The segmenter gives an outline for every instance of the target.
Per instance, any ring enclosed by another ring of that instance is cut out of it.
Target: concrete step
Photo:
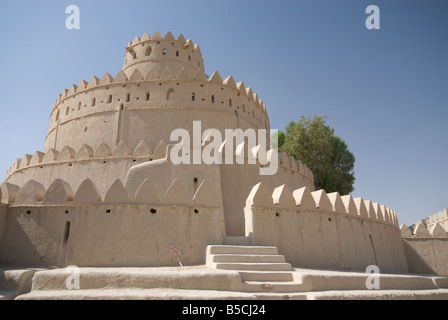
[[[241,270],[237,272],[240,274],[242,280],[245,281],[265,281],[263,282],[272,281],[294,281],[293,272],[289,271],[261,271],[245,270]]]
[[[368,274],[362,272],[303,269],[295,268],[296,274],[296,280],[302,284],[304,291],[317,291],[340,290],[365,290]],[[378,278],[378,283],[381,290],[419,290],[443,288],[448,288],[448,277],[443,277],[431,275],[401,274],[380,274]]]
[[[302,284],[297,282],[287,281],[284,282],[280,281],[243,281],[243,288],[242,286],[243,291],[256,293],[260,292],[267,293],[295,293],[302,292],[303,290]]]
[[[210,269],[203,266],[197,267],[188,267],[181,269],[174,267],[146,268],[93,268],[87,267],[79,268],[76,274],[79,280],[79,289],[83,290],[94,289],[100,290],[107,289],[124,289],[128,288],[141,289],[166,288],[179,289],[237,291],[241,289],[241,276],[237,271],[229,270]],[[63,291],[67,289],[66,281],[70,275],[72,283],[74,283],[75,273],[70,271],[69,267],[51,270],[36,272],[33,279],[33,290]]]
[[[227,262],[250,263],[286,263],[284,255],[264,255],[242,254],[214,254],[210,256],[211,260],[210,263]]]
[[[276,247],[268,246],[250,246],[228,245],[208,245],[207,248],[207,254],[247,254],[270,255],[277,255],[278,251]]]
[[[306,295],[307,300],[448,300],[448,289],[428,289],[426,290],[342,290],[307,292]]]
[[[305,293],[272,293],[258,292],[254,292],[253,295],[259,300],[307,300],[307,294]]]
[[[122,288],[120,289],[115,289],[59,290],[34,290],[29,293],[18,296],[15,300],[252,300],[257,299],[257,296],[251,293],[232,291],[204,290],[194,290],[163,288],[141,289],[132,288],[128,289]]]
[[[31,290],[32,283],[32,279],[35,272],[43,269],[39,268],[22,268],[4,267],[0,267],[0,300],[10,300],[14,299],[17,295],[25,293]]]
[[[234,270],[238,271],[242,270],[246,270],[269,271],[292,271],[292,266],[288,263],[236,263],[227,262],[229,263],[221,262],[212,264],[212,268],[213,267],[217,269],[230,270]]]

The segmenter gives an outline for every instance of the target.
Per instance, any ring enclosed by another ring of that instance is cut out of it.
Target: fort
[[[253,147],[246,138],[236,142],[224,140],[215,154],[221,161],[201,164],[173,162],[171,133],[179,128],[184,133],[192,132],[194,123],[200,123],[203,130],[213,129],[225,136],[226,130],[252,130],[265,133],[269,143],[270,124],[266,106],[251,88],[229,76],[223,79],[217,70],[208,77],[199,45],[181,35],[175,38],[170,31],[163,36],[157,31],[151,36],[137,37],[125,47],[124,66],[114,77],[106,73],[100,78],[94,76],[64,90],[57,98],[51,111],[49,126],[43,149],[17,159],[7,171],[5,180],[0,186],[0,293],[4,299],[233,299],[408,298],[448,298],[448,251],[447,227],[436,223],[429,231],[423,223],[411,230],[399,222],[395,211],[377,202],[315,189],[313,172],[302,162],[259,143]],[[365,283],[367,266],[376,265],[381,273],[381,290],[367,290]],[[80,290],[68,290],[65,285],[67,266],[77,266],[80,271]],[[192,154],[201,153],[213,142],[207,134],[200,144],[188,144]],[[178,257],[169,251],[172,246],[181,254],[183,269],[177,271]],[[260,170],[275,164],[275,172],[263,175]]]

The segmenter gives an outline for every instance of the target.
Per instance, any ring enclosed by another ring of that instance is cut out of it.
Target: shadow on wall
[[[420,238],[412,239],[406,238],[408,239],[403,239],[403,245],[409,269],[409,272],[414,273],[448,275],[448,265],[446,262],[448,258],[448,238],[442,238],[434,239],[428,238],[424,239]]]

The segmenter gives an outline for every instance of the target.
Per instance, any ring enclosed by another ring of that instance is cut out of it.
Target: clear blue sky
[[[170,30],[176,37],[181,33],[200,45],[208,75],[217,69],[223,78],[229,75],[253,88],[267,106],[272,128],[283,130],[288,122],[298,120],[301,116],[328,115],[327,124],[335,128],[336,135],[343,137],[356,158],[355,169],[356,180],[353,194],[388,206],[398,212],[400,222],[409,225],[448,206],[448,1],[441,0],[409,1],[352,0],[264,1],[259,0],[123,1],[65,1],[59,0],[39,1],[1,0],[0,5],[0,88],[1,92],[0,113],[0,181],[7,169],[16,159],[43,149],[52,105],[60,92],[83,79],[88,81],[93,74],[100,77],[107,71],[114,76],[122,66],[125,45],[145,32],[151,35],[158,29],[163,35]],[[79,30],[67,30],[65,8],[71,4],[79,6],[81,22]],[[380,8],[380,30],[367,30],[365,9],[372,3]]]

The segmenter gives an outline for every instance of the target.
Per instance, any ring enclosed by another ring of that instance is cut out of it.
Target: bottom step
[[[275,281],[243,281],[243,291],[249,292],[260,293],[293,293],[303,292],[302,287],[303,287],[301,283],[286,281],[281,282]]]
[[[293,273],[294,272],[286,271],[255,271],[237,270],[240,275],[242,280],[245,281],[292,281],[294,280]]]

